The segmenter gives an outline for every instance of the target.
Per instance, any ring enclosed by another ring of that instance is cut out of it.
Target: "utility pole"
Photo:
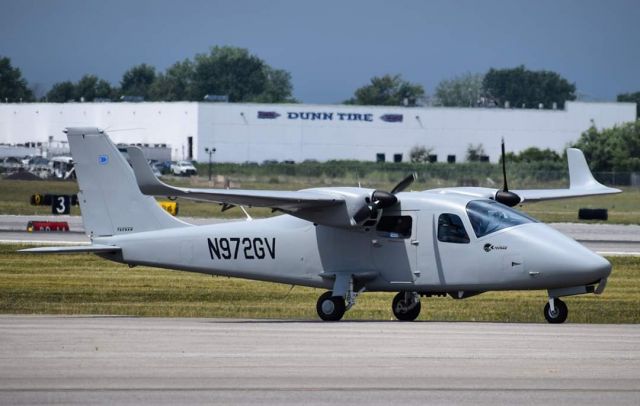
[[[216,148],[213,148],[205,147],[205,152],[208,153],[209,157],[208,166],[208,178],[210,182],[212,178],[212,155],[216,152]]]

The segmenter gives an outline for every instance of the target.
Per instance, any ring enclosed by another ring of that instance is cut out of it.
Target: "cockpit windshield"
[[[466,207],[467,212],[472,226],[477,237],[479,238],[503,229],[523,224],[536,222],[538,221],[522,213],[495,201],[487,200],[475,200],[469,202]]]

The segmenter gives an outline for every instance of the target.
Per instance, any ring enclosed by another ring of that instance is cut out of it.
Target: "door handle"
[[[415,246],[418,246],[420,244],[419,240],[411,240],[411,244]]]
[[[376,239],[375,239],[371,241],[372,245],[375,247],[380,247],[383,245]]]

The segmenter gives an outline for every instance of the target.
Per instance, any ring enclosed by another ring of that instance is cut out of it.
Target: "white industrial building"
[[[289,104],[239,104],[192,102],[160,102],[120,103],[64,103],[0,104],[0,144],[50,143],[64,141],[63,128],[73,126],[91,126],[105,129],[116,143],[165,144],[171,148],[173,159],[194,159],[205,163],[209,157],[204,148],[215,148],[214,162],[262,162],[266,160],[290,161],[345,159],[373,161],[377,159],[408,161],[410,149],[416,145],[431,148],[438,161],[463,161],[469,144],[482,144],[491,161],[499,160],[501,137],[505,138],[508,150],[516,152],[531,146],[561,151],[593,124],[599,128],[607,128],[637,119],[635,103],[611,103],[567,102],[563,110],[549,110],[486,108],[400,107]]]

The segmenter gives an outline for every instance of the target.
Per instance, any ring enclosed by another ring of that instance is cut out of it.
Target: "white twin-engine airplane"
[[[110,260],[134,266],[141,265],[327,289],[317,300],[317,313],[322,320],[337,321],[356,303],[356,297],[366,291],[398,292],[392,302],[392,311],[398,320],[415,320],[420,313],[422,296],[450,296],[458,300],[492,290],[524,290],[547,289],[549,299],[544,308],[544,316],[549,323],[562,323],[567,319],[568,308],[559,298],[564,296],[603,292],[612,267],[608,261],[570,238],[523,213],[509,207],[520,203],[621,192],[602,185],[594,179],[580,150],[568,149],[569,189],[535,190],[508,190],[506,180],[502,189],[456,187],[414,192],[404,192],[414,179],[413,175],[404,179],[389,192],[357,187],[329,187],[292,191],[193,189],[168,186],[155,177],[138,147],[128,147],[131,166],[104,132],[96,128],[68,128],[67,133],[79,184],[79,200],[86,233],[91,237],[91,245],[70,247],[45,247],[21,250],[25,252],[54,253],[90,252]],[[217,202],[225,209],[233,206],[268,207],[284,214],[271,218],[198,226],[186,223],[167,214],[152,196],[168,196]]]

